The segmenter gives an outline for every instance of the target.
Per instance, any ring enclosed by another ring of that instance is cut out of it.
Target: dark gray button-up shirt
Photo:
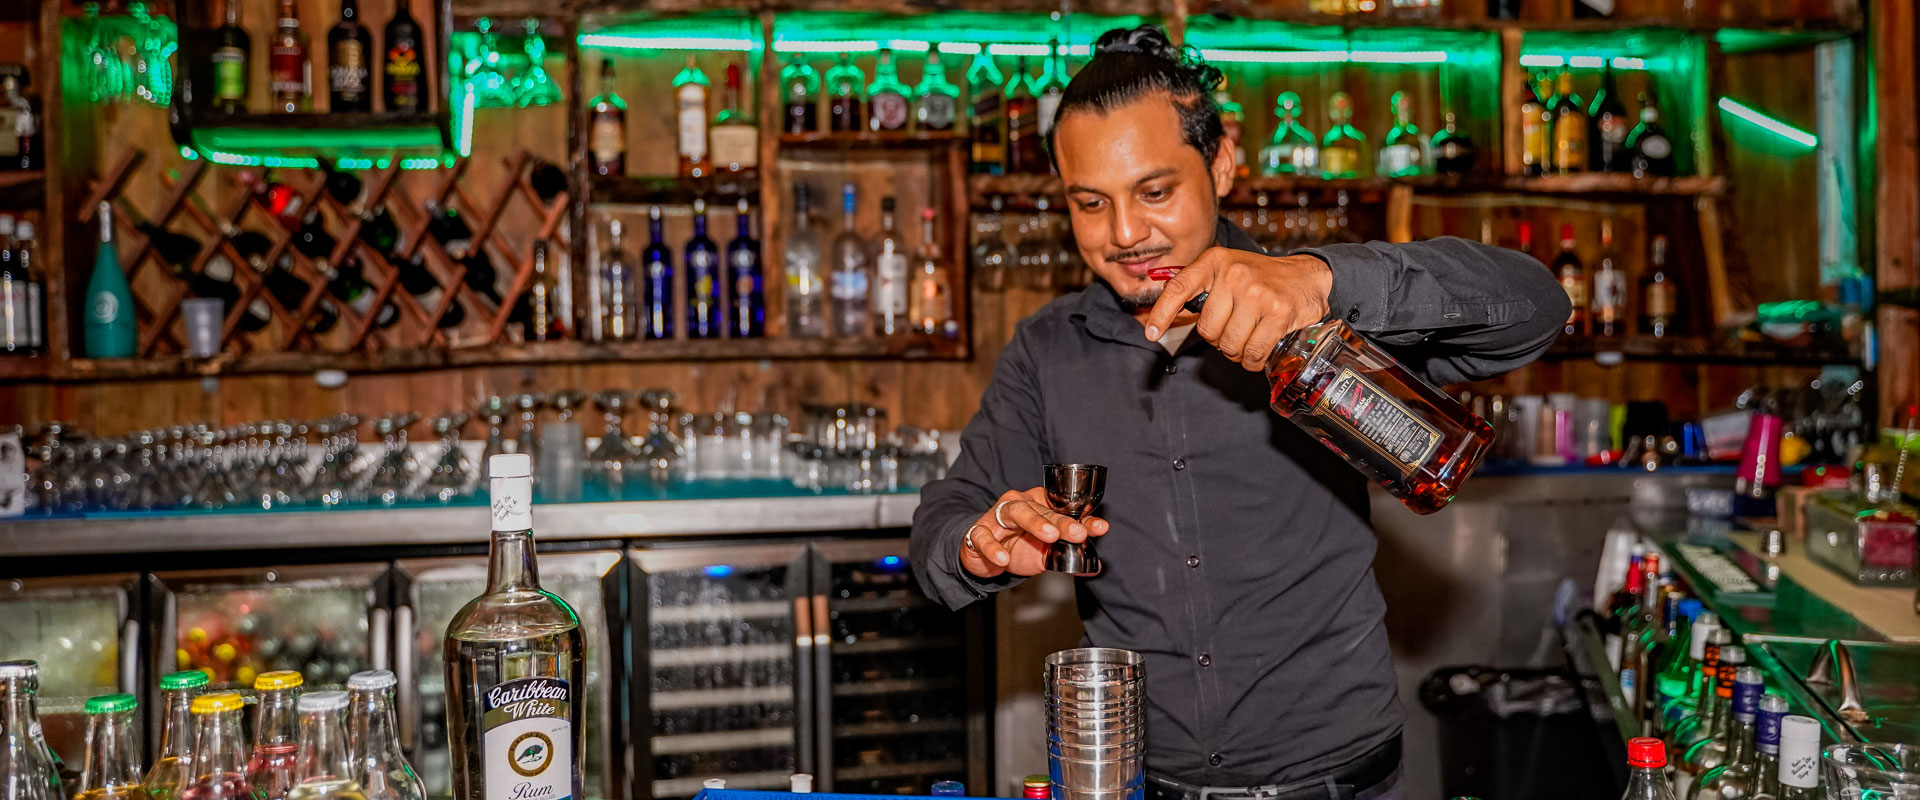
[[[1196,334],[1172,356],[1152,341],[1104,283],[1061,298],[1021,322],[962,437],[962,450],[947,477],[924,488],[912,531],[911,560],[928,595],[956,609],[1014,584],[1014,578],[977,579],[958,565],[962,535],[1005,490],[1038,487],[1045,462],[1096,463],[1109,467],[1105,499],[1096,512],[1113,526],[1096,544],[1106,572],[1079,582],[1079,603],[1089,644],[1135,650],[1146,656],[1148,770],[1179,780],[1214,787],[1291,782],[1325,773],[1397,734],[1403,725],[1372,562],[1375,549],[1363,476],[1269,408],[1267,379],[1234,364]],[[1404,364],[1437,385],[1487,377],[1526,363],[1549,345],[1569,314],[1568,297],[1541,263],[1518,252],[1448,238],[1410,244],[1338,244],[1302,251],[1324,259],[1334,272],[1329,311],[1391,349]],[[1216,238],[1224,246],[1259,252],[1246,234],[1222,220]]]

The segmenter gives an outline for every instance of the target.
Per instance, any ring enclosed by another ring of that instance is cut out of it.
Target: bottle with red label
[[[270,88],[274,112],[294,113],[308,110],[311,96],[311,63],[308,56],[307,39],[300,27],[297,15],[297,6],[293,0],[280,0],[278,26],[271,41],[269,56]]]
[[[1266,368],[1271,387],[1271,408],[1299,426],[1419,514],[1433,513],[1447,504],[1490,449],[1495,434],[1489,424],[1443,392],[1418,377],[1338,317],[1296,331],[1280,341]],[[1170,280],[1178,268],[1158,268],[1149,273],[1155,280]],[[1204,292],[1185,305],[1197,314],[1206,296]]]
[[[408,2],[395,3],[395,13],[385,28],[383,42],[387,50],[383,60],[384,96],[385,110],[391,112],[417,112],[429,110],[426,98],[430,82],[422,52],[422,30],[408,11]]]

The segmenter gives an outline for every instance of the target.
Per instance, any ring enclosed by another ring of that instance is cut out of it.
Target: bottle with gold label
[[[709,135],[711,159],[714,169],[736,172],[757,167],[759,151],[759,128],[753,116],[747,111],[749,104],[743,100],[741,64],[736,62],[728,64],[725,74],[724,101],[722,110],[713,119]]]
[[[627,104],[616,91],[614,66],[611,59],[603,59],[600,68],[600,93],[590,101],[590,120],[587,148],[590,168],[595,175],[621,177],[625,174]]]
[[[454,800],[513,800],[517,798],[583,798],[583,703],[585,646],[578,616],[565,600],[540,587],[532,530],[531,458],[525,454],[500,454],[489,459],[492,531],[486,590],[453,616],[444,641],[448,725]]]
[[[706,107],[710,81],[698,66],[694,55],[686,57],[686,65],[673,80],[676,114],[676,126],[678,138],[679,173],[682,178],[698,178],[710,175],[713,167],[708,152],[708,120]]]
[[[1573,77],[1570,69],[1559,72],[1553,112],[1552,133],[1552,172],[1562,175],[1586,171],[1589,153],[1587,136],[1589,124],[1588,112],[1574,89]]]
[[[1330,128],[1325,136],[1319,153],[1322,169],[1322,176],[1326,178],[1360,178],[1366,172],[1362,160],[1365,149],[1365,136],[1352,125],[1353,106],[1350,96],[1344,92],[1337,92],[1331,98],[1329,108]]]
[[[1540,176],[1549,171],[1552,158],[1552,148],[1551,111],[1545,101],[1545,79],[1543,75],[1535,75],[1523,86],[1519,112],[1521,120],[1523,146],[1521,154],[1522,174],[1528,176]]]
[[[1319,154],[1316,137],[1298,120],[1301,109],[1301,98],[1289,90],[1280,94],[1276,101],[1275,113],[1279,120],[1269,145],[1262,149],[1260,156],[1262,174],[1268,176],[1291,174],[1314,175],[1319,172]]]

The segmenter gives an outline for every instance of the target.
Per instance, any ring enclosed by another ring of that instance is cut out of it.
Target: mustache
[[[1116,262],[1127,263],[1144,261],[1170,253],[1171,247],[1158,247],[1152,248],[1137,249],[1107,254],[1104,259],[1109,262]]]

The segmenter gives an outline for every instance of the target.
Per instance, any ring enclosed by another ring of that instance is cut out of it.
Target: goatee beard
[[[1164,289],[1164,284],[1158,283],[1146,288],[1130,293],[1121,292],[1108,283],[1108,288],[1113,291],[1121,307],[1128,312],[1134,312],[1152,307],[1159,298]]]

